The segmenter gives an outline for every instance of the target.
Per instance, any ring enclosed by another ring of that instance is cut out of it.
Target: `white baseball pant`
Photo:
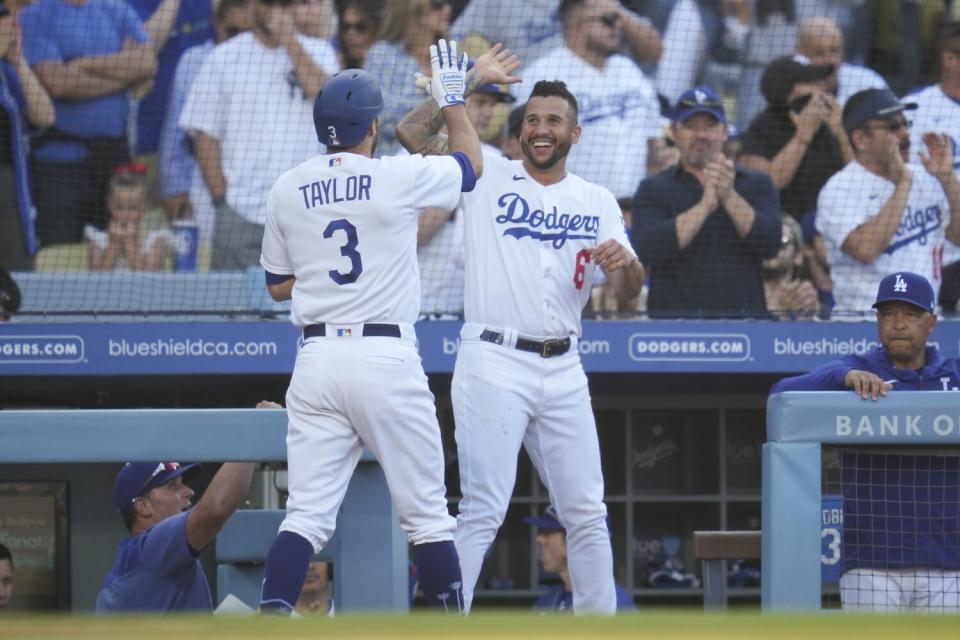
[[[902,613],[912,611],[921,611],[925,613],[960,613],[960,571],[947,571],[932,569],[918,568],[900,570],[854,569],[844,573],[840,579],[841,604],[844,610],[867,612]]]
[[[574,342],[567,354],[549,358],[511,348],[515,334],[501,346],[477,340],[476,327],[469,324],[463,330],[452,383],[452,398],[455,417],[462,495],[455,540],[462,567],[465,606],[468,612],[485,555],[503,521],[516,479],[517,459],[521,445],[525,447],[567,532],[568,563],[573,586],[574,613],[615,613],[616,603],[611,545],[603,500],[604,490],[599,445],[586,377]]]
[[[287,438],[289,491],[287,514],[279,530],[293,532],[309,540],[317,553],[332,536],[341,504],[364,445],[370,449],[382,466],[401,526],[413,544],[452,540],[457,522],[448,514],[444,476],[444,460],[434,400],[417,351],[413,326],[400,324],[403,337],[362,337],[362,325],[339,325],[349,330],[350,336],[336,337],[338,326],[327,325],[327,337],[308,338],[300,348],[286,398],[289,421]]]

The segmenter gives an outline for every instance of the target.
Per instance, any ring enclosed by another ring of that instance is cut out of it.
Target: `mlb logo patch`
[[[348,328],[344,328],[342,329],[337,329],[337,336],[340,337],[352,337],[352,329]]]
[[[342,161],[343,160],[339,157],[334,157],[336,158],[331,158],[329,161],[329,167],[336,167],[341,165]]]

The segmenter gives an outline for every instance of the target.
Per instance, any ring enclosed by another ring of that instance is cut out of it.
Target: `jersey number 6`
[[[345,273],[335,270],[327,271],[333,281],[340,285],[350,284],[357,280],[363,269],[361,257],[357,251],[358,239],[356,228],[347,219],[338,219],[329,223],[323,233],[323,237],[329,239],[337,231],[343,231],[346,235],[347,242],[340,247],[341,256],[350,258],[352,270]]]
[[[583,289],[586,265],[590,263],[590,252],[586,249],[582,249],[577,254],[575,260],[574,284],[577,290]]]

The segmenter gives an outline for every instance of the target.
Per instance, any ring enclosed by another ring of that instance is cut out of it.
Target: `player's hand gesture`
[[[926,132],[921,136],[928,152],[919,151],[919,157],[923,165],[928,172],[942,182],[950,178],[954,173],[952,146],[949,136],[941,133]]]
[[[430,93],[441,109],[463,104],[466,85],[466,79],[468,58],[466,52],[458,59],[456,41],[451,40],[448,47],[447,40],[440,39],[437,44],[430,46],[430,53],[432,76],[428,89]]]
[[[473,69],[477,74],[477,85],[485,83],[506,84],[515,84],[521,81],[521,77],[511,75],[520,65],[519,58],[508,49],[504,49],[502,43],[496,43],[490,49],[475,60]]]
[[[589,250],[591,260],[606,273],[609,274],[627,266],[635,260],[634,256],[616,239],[610,239]]]
[[[876,401],[880,397],[885,396],[892,388],[892,384],[884,381],[874,373],[860,370],[852,369],[846,375],[844,381],[845,386],[852,389],[865,400],[870,399]]]

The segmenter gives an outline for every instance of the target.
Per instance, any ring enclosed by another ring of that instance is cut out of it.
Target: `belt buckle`
[[[554,354],[550,352],[554,346],[558,346],[562,344],[563,340],[561,339],[549,339],[544,341],[541,345],[540,356],[543,358],[548,358]]]

